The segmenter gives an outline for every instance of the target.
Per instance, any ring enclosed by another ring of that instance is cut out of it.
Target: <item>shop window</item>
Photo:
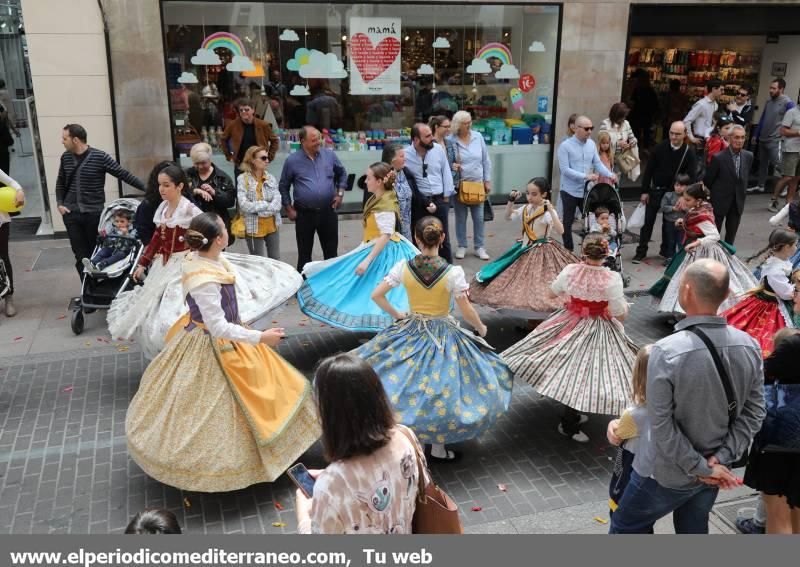
[[[378,160],[385,143],[409,144],[412,124],[440,114],[448,116],[465,109],[473,115],[473,127],[487,139],[494,168],[494,186],[504,192],[523,187],[526,179],[549,172],[552,124],[560,7],[556,5],[415,4],[253,3],[162,1],[170,107],[176,155],[188,166],[187,153],[192,144],[205,140],[215,148],[215,163],[233,173],[219,147],[219,137],[226,124],[237,117],[233,103],[242,96],[252,100],[257,115],[272,123],[281,140],[281,150],[269,170],[277,177],[288,152],[299,150],[298,128],[310,123],[322,130],[325,145],[336,151],[347,170],[358,178],[370,163]],[[349,192],[344,203],[360,208],[361,195],[358,190]]]

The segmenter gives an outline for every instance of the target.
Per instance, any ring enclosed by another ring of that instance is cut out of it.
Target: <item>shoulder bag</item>
[[[257,231],[248,235],[244,216],[238,206],[237,201],[237,212],[231,223],[231,233],[237,238],[253,237],[260,238],[265,237],[277,231],[277,225],[274,216],[258,218]]]
[[[424,465],[424,459],[420,452],[418,444],[406,427],[401,425],[399,429],[412,445],[417,463],[419,482],[417,499],[412,522],[412,533],[417,534],[462,534],[463,530],[455,502],[442,490],[435,484],[428,470]],[[426,476],[431,478],[430,482],[426,484]]]
[[[482,181],[466,181],[462,178],[459,183],[458,190],[458,200],[463,204],[469,206],[482,204],[485,201],[486,193],[484,185]],[[460,152],[458,148],[458,141],[453,142],[456,153],[456,163],[461,163],[460,156]]]
[[[728,429],[732,426],[736,418],[737,403],[730,378],[725,368],[713,343],[704,331],[695,326],[687,328],[686,330],[696,335],[702,341],[709,351],[724,389],[727,403],[728,421]],[[732,469],[735,468],[744,467],[747,463],[747,450],[739,460],[732,463],[722,463]]]

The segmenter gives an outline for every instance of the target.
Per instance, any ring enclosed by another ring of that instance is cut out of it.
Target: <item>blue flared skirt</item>
[[[381,331],[369,342],[353,351],[369,363],[380,377],[401,423],[411,427],[422,443],[456,443],[477,437],[492,427],[496,421],[509,408],[514,375],[496,353],[481,339],[463,330],[454,318],[427,318],[416,314]]]
[[[370,253],[373,243],[363,243],[348,254],[328,260],[308,264],[303,272],[307,277],[297,294],[300,309],[309,316],[338,328],[354,331],[378,331],[392,324],[392,318],[379,307],[370,297],[373,291],[396,264],[401,261],[406,261],[418,255],[419,251],[402,237],[399,241],[390,240],[381,252],[371,263],[362,277],[355,274],[356,268]],[[397,310],[409,312],[409,304],[406,292],[401,285],[387,292],[387,299]]]

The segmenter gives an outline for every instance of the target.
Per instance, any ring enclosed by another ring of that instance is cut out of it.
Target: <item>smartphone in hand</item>
[[[298,463],[287,470],[286,474],[303,493],[308,498],[313,498],[313,488],[316,480],[311,476],[306,467],[302,463]]]

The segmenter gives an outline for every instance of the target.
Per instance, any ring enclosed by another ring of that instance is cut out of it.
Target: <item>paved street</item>
[[[137,345],[116,341],[106,333],[103,313],[88,316],[86,333],[78,337],[71,335],[66,308],[70,296],[76,295],[77,281],[66,241],[13,242],[12,255],[18,279],[19,317],[0,320],[0,533],[120,533],[133,515],[145,507],[165,507],[175,512],[185,529],[194,533],[274,533],[294,531],[293,489],[287,478],[232,493],[212,494],[185,493],[165,486],[145,476],[127,454],[124,433],[125,412],[146,365]],[[598,532],[607,531],[607,486],[613,453],[603,438],[608,417],[592,415],[586,430],[592,442],[578,445],[556,433],[558,406],[534,393],[525,383],[516,383],[511,408],[490,434],[461,446],[466,457],[457,464],[436,466],[434,472],[437,480],[459,504],[467,531],[489,533],[534,533]],[[366,337],[331,329],[301,315],[294,300],[259,324],[285,326],[290,336],[278,350],[308,376],[319,358],[355,347]],[[651,307],[649,297],[638,297],[663,269],[655,258],[644,265],[625,265],[633,279],[629,292],[634,306],[625,326],[633,341],[643,345],[667,334],[671,328]],[[740,256],[748,256],[766,240],[766,199],[748,198],[749,211],[741,230]],[[500,350],[523,337],[522,320],[481,309],[490,331],[488,341]],[[732,518],[741,501],[752,507],[752,491],[744,488],[721,499],[712,523],[715,532],[732,532]],[[502,223],[499,207],[497,219],[487,230],[490,254],[498,256],[516,236],[516,223]],[[359,221],[342,221],[340,251],[354,246],[359,236]],[[282,230],[284,261],[294,263],[293,231],[289,225]],[[325,466],[318,444],[301,459],[309,468]],[[480,266],[480,261],[470,257],[464,262],[469,276]],[[625,247],[624,258],[633,256],[633,246]],[[658,529],[669,531],[666,523]]]

